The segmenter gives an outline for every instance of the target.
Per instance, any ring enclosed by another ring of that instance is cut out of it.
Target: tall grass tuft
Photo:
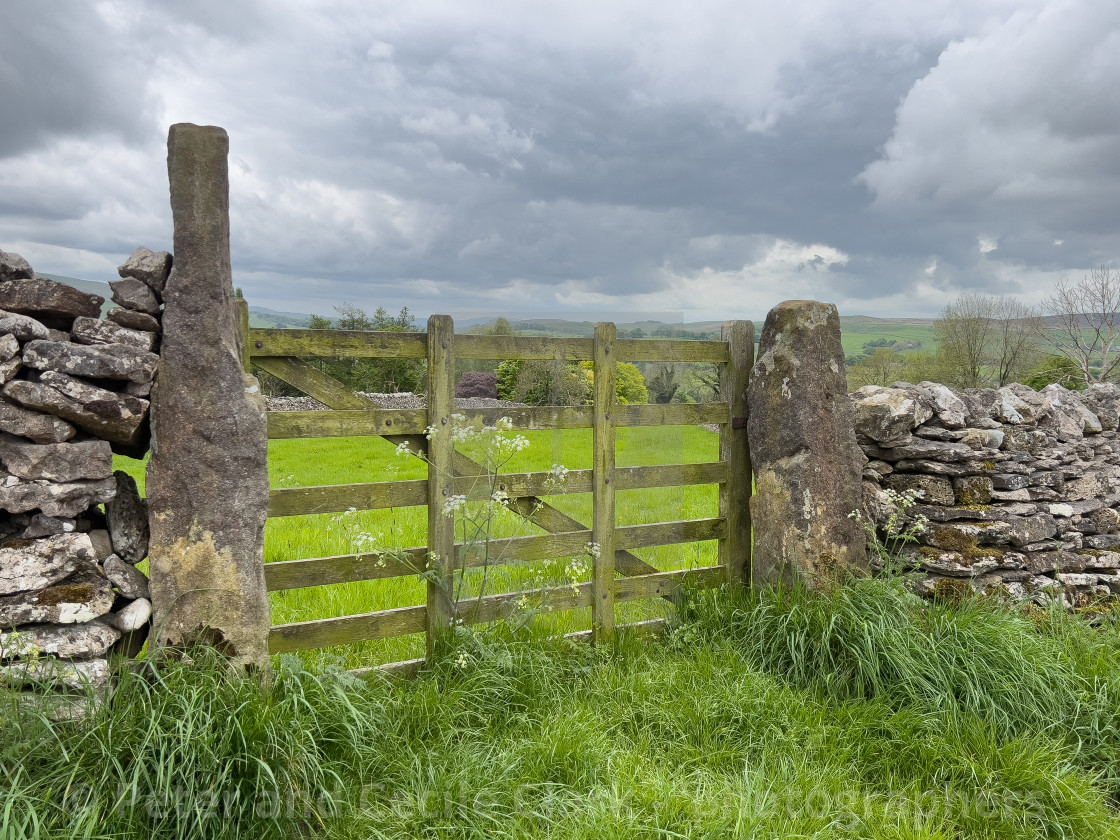
[[[266,838],[286,836],[294,823],[321,829],[346,784],[341,771],[367,750],[376,738],[378,704],[368,702],[369,685],[344,673],[310,674],[293,658],[281,662],[268,689],[255,678],[233,675],[216,655],[199,649],[185,661],[143,665],[124,674],[109,703],[85,697],[85,721],[54,722],[30,703],[9,699],[0,710],[0,770],[9,789],[0,794],[0,814],[6,810],[4,839],[125,837],[176,838]]]
[[[1005,743],[1024,736],[1060,744],[1075,764],[1099,776],[1113,798],[1120,798],[1120,635],[1115,628],[1096,628],[1059,610],[1031,613],[987,599],[969,598],[957,603],[928,602],[908,591],[899,579],[865,579],[828,589],[761,590],[739,596],[698,597],[693,606],[699,629],[734,641],[754,664],[798,687],[810,688],[835,701],[879,699],[896,709],[914,709],[964,729],[978,719]]]

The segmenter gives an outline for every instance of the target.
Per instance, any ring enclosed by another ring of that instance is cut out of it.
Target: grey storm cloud
[[[1055,280],[1117,259],[1120,164],[1120,10],[1089,2],[870,2],[857,15],[844,0],[808,0],[787,4],[629,2],[455,2],[33,3],[15,0],[0,38],[0,87],[6,120],[0,132],[0,247],[22,251],[39,269],[103,280],[134,245],[169,246],[163,143],[169,123],[185,121],[223,125],[230,133],[234,265],[249,298],[273,308],[328,312],[334,303],[477,311],[679,311],[687,317],[758,316],[779,299],[802,296],[834,300],[848,313],[929,315],[963,291],[986,290],[1037,299]]]

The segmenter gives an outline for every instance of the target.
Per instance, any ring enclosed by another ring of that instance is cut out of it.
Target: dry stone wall
[[[75,688],[87,682],[101,687],[109,681],[108,656],[115,650],[133,652],[143,641],[152,611],[147,578],[136,566],[148,553],[148,510],[130,476],[113,468],[113,453],[142,458],[149,445],[149,398],[159,358],[161,294],[171,268],[171,255],[139,248],[119,270],[121,280],[111,283],[113,300],[121,306],[100,318],[103,298],[38,276],[21,256],[0,251],[0,683],[19,686],[54,677]]]
[[[1056,599],[1076,607],[1120,596],[1120,387],[1108,383],[1075,393],[1055,384],[1038,391],[1016,383],[997,390],[955,390],[925,381],[917,385],[897,383],[892,387],[867,386],[851,395],[856,435],[866,458],[863,470],[865,509],[882,528],[894,509],[888,492],[921,494],[913,512],[930,520],[916,544],[902,549],[903,563],[920,572],[916,585],[923,594],[953,596],[969,589],[1047,605]]]

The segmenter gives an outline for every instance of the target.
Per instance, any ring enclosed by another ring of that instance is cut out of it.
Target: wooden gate
[[[614,324],[598,323],[593,339],[455,334],[450,316],[432,315],[424,333],[248,328],[248,305],[240,301],[245,369],[253,364],[326,405],[329,411],[269,412],[269,439],[373,435],[427,454],[429,479],[271,490],[269,517],[278,517],[426,505],[429,511],[427,545],[408,549],[387,563],[384,553],[356,554],[268,563],[265,567],[268,590],[275,591],[422,574],[429,578],[427,604],[271,627],[270,652],[294,651],[427,632],[429,647],[452,621],[487,622],[506,615],[526,592],[494,594],[458,604],[450,603],[448,583],[458,569],[480,562],[454,540],[453,519],[441,514],[445,499],[454,494],[471,495],[485,469],[455,448],[450,434],[425,437],[427,427],[448,428],[454,411],[455,359],[593,361],[594,400],[589,406],[461,409],[468,421],[492,425],[501,417],[510,417],[516,430],[593,428],[593,469],[570,471],[562,488],[551,488],[547,472],[502,475],[511,508],[547,533],[501,540],[502,556],[522,563],[580,554],[589,542],[598,546],[589,583],[547,589],[542,596],[555,611],[591,607],[593,639],[606,641],[616,632],[615,604],[649,598],[670,598],[683,582],[701,588],[743,582],[750,569],[751,535],[749,503],[752,481],[746,429],[746,388],[754,351],[754,326],[745,320],[726,323],[719,341],[617,339]],[[418,410],[382,409],[303,360],[318,357],[426,359],[428,372],[427,408]],[[720,402],[700,404],[620,405],[615,399],[615,370],[618,361],[709,363],[721,365]],[[615,465],[615,430],[624,427],[711,424],[720,428],[720,460],[709,463],[619,468]],[[719,517],[617,527],[615,491],[694,484],[719,484]],[[633,553],[632,549],[718,539],[719,565],[661,573]],[[542,500],[542,494],[593,493],[593,520],[588,527]]]

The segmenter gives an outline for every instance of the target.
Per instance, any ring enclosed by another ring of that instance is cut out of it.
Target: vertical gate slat
[[[749,321],[730,321],[723,325],[721,338],[727,342],[730,361],[721,367],[720,398],[730,406],[730,421],[720,427],[720,460],[729,464],[728,481],[719,487],[719,513],[728,523],[726,538],[719,541],[719,563],[726,568],[729,582],[733,584],[748,583],[751,568],[752,530],[749,504],[752,491],[752,472],[746,423],[747,411],[747,386],[754,358],[754,324]]]
[[[592,540],[599,547],[593,558],[592,613],[593,638],[597,641],[608,641],[613,638],[615,626],[615,487],[614,476],[616,453],[615,407],[616,403],[616,360],[614,350],[617,329],[613,323],[602,322],[595,326],[593,353],[594,381],[593,426],[593,513]]]
[[[243,298],[235,298],[235,302],[239,328],[238,343],[241,353],[243,371],[248,373],[251,369],[251,350],[249,342],[250,316],[248,302]]]
[[[454,492],[452,421],[454,402],[454,364],[453,341],[454,325],[451,316],[432,314],[427,323],[427,351],[428,373],[427,404],[429,426],[435,428],[428,444],[428,546],[430,568],[435,572],[427,587],[427,634],[428,654],[432,653],[439,637],[447,632],[453,617],[454,553],[454,518],[444,514],[444,504]]]

